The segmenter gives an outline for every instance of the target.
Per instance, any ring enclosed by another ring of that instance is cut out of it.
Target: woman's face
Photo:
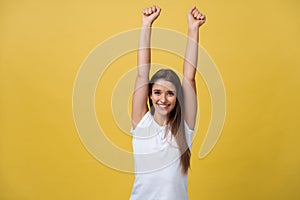
[[[166,115],[170,113],[174,108],[176,104],[176,89],[173,83],[170,82],[162,79],[158,79],[153,85],[152,88],[152,92],[150,97],[151,99],[156,113],[162,115]]]

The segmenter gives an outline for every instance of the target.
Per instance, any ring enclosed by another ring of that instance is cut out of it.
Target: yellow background
[[[120,1],[66,1],[15,1],[1,0],[0,5],[0,67],[0,200],[71,199],[128,199],[134,178],[132,174],[119,172],[101,164],[86,149],[81,142],[75,127],[72,114],[72,92],[75,79],[80,66],[91,50],[111,36],[124,31],[139,27],[141,19],[140,14],[144,7],[156,4],[161,5],[162,13],[154,26],[167,28],[186,33],[186,12],[193,5],[197,5],[207,16],[207,22],[201,30],[201,43],[217,64],[225,85],[227,98],[227,117],[221,137],[213,151],[204,159],[198,160],[198,153],[210,120],[210,98],[201,77],[197,75],[201,117],[196,139],[193,145],[192,166],[189,176],[189,195],[191,200],[258,199],[287,199],[292,200],[300,199],[300,135],[299,120],[300,104],[300,68],[299,46],[300,24],[300,1],[292,0],[241,1],[237,0],[225,1],[221,0],[207,1],[173,1],[169,0],[147,1],[136,0]],[[105,74],[113,81],[127,71],[133,68],[136,63],[135,53],[131,53],[115,61]],[[103,77],[107,88],[99,83],[96,96],[96,111],[101,123],[114,127],[114,121],[104,117],[102,109],[110,106],[101,104],[101,97],[109,93],[112,87],[109,83],[110,79]],[[106,133],[115,144],[125,149],[131,149],[130,137],[113,127],[111,133]],[[181,65],[179,58],[165,52],[153,51],[153,61],[167,65]]]

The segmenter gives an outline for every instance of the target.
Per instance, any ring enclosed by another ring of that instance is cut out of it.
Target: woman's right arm
[[[137,63],[138,67],[138,71],[135,83],[134,92],[132,102],[132,125],[134,129],[136,126],[148,110],[147,102],[148,96],[148,90],[149,76],[150,68],[151,54],[150,50],[151,30],[152,24],[159,15],[161,10],[158,6],[153,6],[143,10],[142,15],[142,25],[141,29],[140,36],[138,51]]]

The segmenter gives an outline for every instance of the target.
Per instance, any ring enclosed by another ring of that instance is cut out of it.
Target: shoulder
[[[192,147],[192,143],[194,134],[193,135],[194,131],[195,130],[190,129],[187,124],[188,123],[184,122],[184,126],[186,138],[187,143],[190,149]]]
[[[153,118],[151,114],[149,110],[142,118],[139,122],[135,128],[132,127],[130,132],[132,133],[138,128],[144,128],[150,126],[151,123],[153,119]]]
[[[190,129],[187,123],[185,122],[187,121],[184,121],[184,125],[185,133],[188,134],[193,134],[194,132],[194,130]]]

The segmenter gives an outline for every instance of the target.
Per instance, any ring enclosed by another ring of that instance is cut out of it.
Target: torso
[[[133,138],[132,142],[133,146],[135,165],[135,180],[130,200],[144,199],[142,200],[151,200],[155,199],[160,200],[183,200],[188,199],[187,194],[187,175],[181,174],[180,157],[180,152],[176,142],[170,131],[166,135],[166,126],[160,126],[156,123],[151,114],[148,111],[133,131],[132,129]],[[190,147],[192,139],[192,130],[190,130],[186,127],[187,141]]]

